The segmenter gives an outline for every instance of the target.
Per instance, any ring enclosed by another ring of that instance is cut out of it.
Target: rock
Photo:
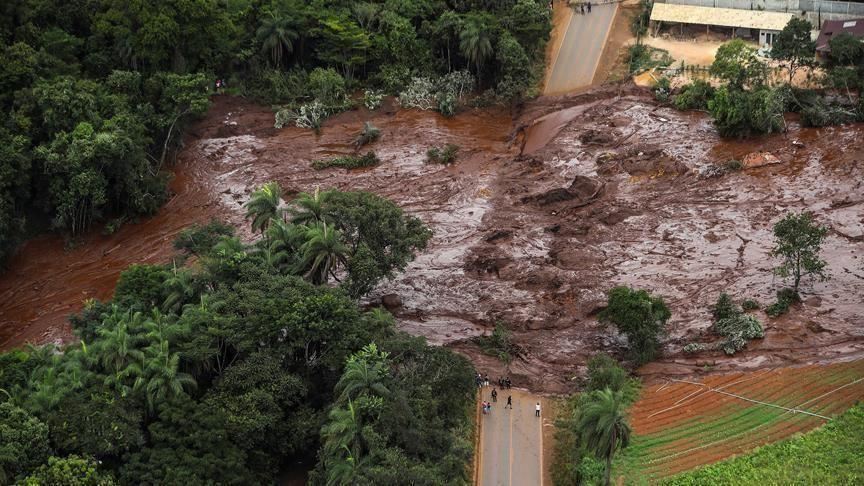
[[[396,294],[386,294],[381,297],[381,302],[384,307],[389,310],[394,310],[402,307],[402,301],[400,297]]]
[[[512,231],[508,230],[497,230],[486,237],[485,240],[487,242],[493,242],[505,238],[512,236]]]
[[[780,164],[781,162],[777,157],[770,153],[766,152],[754,152],[745,156],[742,162],[743,168],[748,169],[762,167],[768,165]]]
[[[524,203],[535,202],[542,206],[559,202],[575,200],[580,203],[585,203],[597,196],[603,186],[603,182],[584,176],[576,176],[571,184],[568,188],[558,188],[550,190],[546,192],[530,196],[524,197],[520,200]]]

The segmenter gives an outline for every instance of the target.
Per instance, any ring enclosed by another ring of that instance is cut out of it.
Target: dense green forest
[[[186,229],[175,242],[176,255],[168,265],[134,265],[122,273],[111,302],[90,301],[71,321],[79,341],[62,347],[31,347],[0,354],[0,484],[271,484],[281,470],[311,471],[312,484],[467,484],[472,453],[474,369],[465,358],[395,330],[392,316],[379,309],[361,310],[355,300],[382,279],[403,268],[426,243],[431,234],[422,223],[387,200],[368,193],[326,191],[303,194],[289,204],[282,202],[278,185],[271,183],[255,193],[247,204],[249,221],[263,236],[253,244],[242,244],[230,226],[216,222]]]
[[[297,108],[314,101],[328,113],[352,105],[352,94],[365,87],[374,99],[384,94],[400,94],[412,85],[433,87],[469,84],[486,102],[512,101],[532,92],[542,71],[543,51],[550,29],[548,4],[537,0],[395,0],[373,1],[341,0],[132,0],[7,0],[0,5],[0,108],[5,116],[0,124],[0,261],[26,236],[52,228],[74,237],[87,230],[94,221],[106,221],[109,231],[125,220],[156,211],[166,197],[167,170],[181,144],[183,128],[205,111],[216,79],[226,79],[229,92]],[[444,89],[437,102],[447,114],[453,111],[452,91]]]

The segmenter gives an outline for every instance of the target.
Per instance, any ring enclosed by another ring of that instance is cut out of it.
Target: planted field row
[[[779,369],[708,377],[702,381],[674,381],[645,388],[630,412],[634,436],[631,444],[617,461],[616,474],[633,479],[658,479],[747,452],[759,446],[786,438],[794,434],[811,430],[842,413],[864,397],[864,359],[852,362]]]

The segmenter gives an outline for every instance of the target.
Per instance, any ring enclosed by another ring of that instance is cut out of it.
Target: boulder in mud
[[[603,187],[603,182],[597,180],[586,176],[576,176],[568,188],[556,188],[539,194],[523,197],[521,201],[524,203],[537,203],[542,206],[555,203],[574,200],[581,204],[587,203],[597,197]]]
[[[614,130],[605,130],[589,129],[580,134],[579,139],[583,144],[600,145],[608,145],[613,143],[618,137],[618,132]]]
[[[742,162],[743,168],[748,169],[762,167],[768,165],[774,165],[782,163],[777,157],[770,153],[766,152],[754,152],[745,156]]]
[[[403,304],[400,296],[392,293],[390,294],[386,294],[381,297],[381,303],[386,309],[390,311],[395,310],[401,308]]]

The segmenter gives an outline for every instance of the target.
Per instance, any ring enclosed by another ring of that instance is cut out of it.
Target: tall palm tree
[[[329,421],[322,429],[324,463],[327,477],[327,485],[342,485],[351,484],[363,462],[362,457],[364,447],[363,426],[361,414],[349,400],[347,408],[337,407],[333,408],[329,414]]]
[[[168,291],[167,295],[162,305],[162,310],[166,312],[172,312],[179,314],[183,306],[195,299],[197,292],[197,287],[194,276],[190,271],[182,268],[178,269],[175,265],[171,276],[165,280],[164,285]]]
[[[252,219],[252,230],[264,233],[272,220],[280,218],[282,213],[282,190],[277,182],[268,182],[259,189],[254,191],[249,201],[246,202],[245,206],[247,210],[246,215],[246,219]]]
[[[339,264],[346,265],[346,257],[349,252],[348,248],[341,242],[341,233],[324,222],[306,230],[306,241],[301,247],[301,259],[297,269],[303,276],[316,285],[325,284],[331,275],[338,281],[335,275],[335,269]]]
[[[144,361],[144,353],[136,347],[139,343],[139,337],[129,331],[129,325],[125,318],[112,327],[103,327],[98,331],[100,337],[96,351],[99,361],[108,372],[104,382],[106,386],[115,388],[122,396],[126,396],[131,390],[130,384],[141,372],[140,363]]]
[[[290,211],[292,215],[291,222],[298,225],[303,224],[311,225],[320,222],[324,222],[327,218],[328,202],[332,193],[329,191],[320,191],[317,186],[312,194],[302,193],[292,202],[293,206]]]
[[[155,410],[155,405],[171,397],[179,396],[188,388],[195,388],[198,384],[190,374],[179,371],[179,353],[171,353],[166,349],[152,354],[145,360],[144,373],[135,382],[133,390],[143,390],[145,394],[147,403],[151,412]]]
[[[349,358],[342,376],[336,386],[336,391],[340,393],[339,401],[345,402],[353,399],[357,396],[365,393],[371,396],[387,397],[391,392],[384,383],[388,373],[388,366],[387,362],[388,352],[379,353],[375,344],[371,343],[358,353]]]
[[[276,219],[268,228],[266,232],[267,248],[266,246],[267,260],[270,266],[277,268],[282,268],[290,265],[295,259],[297,253],[305,240],[305,232],[309,229],[304,226],[295,225],[288,223],[280,219]]]
[[[591,400],[583,408],[577,422],[577,428],[581,442],[601,460],[605,460],[605,485],[610,485],[611,464],[614,455],[618,449],[625,448],[629,443],[631,431],[625,416],[622,392],[614,392],[607,388],[593,393]]]
[[[480,25],[479,21],[475,19],[466,23],[459,36],[460,40],[460,50],[469,62],[473,63],[475,67],[478,80],[481,76],[481,72],[482,64],[491,56],[493,52],[491,39],[487,29]]]
[[[286,53],[290,54],[293,50],[293,41],[299,37],[294,27],[293,19],[281,13],[270,11],[262,18],[261,23],[256,32],[256,38],[261,44],[262,53],[269,53],[274,66],[278,68],[283,65],[283,58]]]

